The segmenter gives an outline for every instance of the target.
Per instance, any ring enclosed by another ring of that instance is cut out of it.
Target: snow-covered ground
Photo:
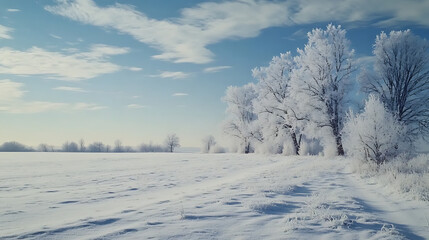
[[[344,158],[328,159],[320,157],[298,157],[222,154],[215,155],[201,154],[136,154],[0,153],[0,239],[429,239],[429,203],[410,199],[405,195],[393,194],[389,189],[361,178],[349,170],[350,161]]]

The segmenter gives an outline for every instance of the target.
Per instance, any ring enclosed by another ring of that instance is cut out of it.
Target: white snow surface
[[[0,153],[0,239],[429,239],[429,203],[410,199],[405,195],[395,194],[385,187],[361,178],[349,170],[350,160],[343,158],[303,157],[226,154],[195,154],[183,153],[175,154],[161,153],[151,154],[143,153],[109,154],[71,153]]]

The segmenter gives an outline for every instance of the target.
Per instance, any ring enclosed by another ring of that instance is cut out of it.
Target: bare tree
[[[85,152],[86,150],[85,143],[83,139],[80,139],[79,144],[79,151],[81,152]]]
[[[169,152],[173,152],[176,147],[180,147],[179,139],[176,134],[169,134],[165,140],[165,144]]]
[[[377,94],[385,104],[388,109],[395,115],[400,122],[404,123],[407,127],[408,136],[412,138],[419,134],[427,135],[429,131],[429,45],[427,41],[413,34],[410,30],[404,31],[393,31],[388,35],[383,32],[377,36],[373,52],[375,56],[375,76],[368,75],[364,76],[363,81],[364,88],[367,92]]]

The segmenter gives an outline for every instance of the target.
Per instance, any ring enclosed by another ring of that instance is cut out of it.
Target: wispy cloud
[[[75,81],[83,80],[93,78],[103,74],[112,73],[121,70],[122,67],[108,61],[109,56],[127,53],[130,49],[103,45],[93,45],[90,51],[84,52],[67,53],[57,52],[53,52],[37,47],[33,47],[25,51],[16,50],[6,47],[0,48],[0,73],[6,74],[27,75],[43,75],[52,79]]]
[[[98,5],[92,0],[62,0],[56,5],[44,7],[47,11],[87,24],[112,29],[131,36],[139,41],[159,50],[161,53],[152,58],[174,62],[207,63],[213,60],[214,54],[206,46],[230,39],[257,37],[263,29],[276,26],[307,24],[336,21],[346,23],[373,22],[377,25],[393,25],[399,22],[408,22],[429,27],[429,19],[426,14],[429,7],[429,1],[413,1],[393,0],[384,2],[369,0],[350,0],[339,2],[335,0],[297,0],[279,1],[257,0],[237,0],[201,3],[193,7],[182,9],[180,17],[165,19],[156,19],[148,17],[145,13],[137,11],[133,6],[118,4],[104,7]]]
[[[165,71],[161,73],[156,75],[149,75],[152,77],[169,78],[177,79],[181,79],[185,78],[189,76],[189,73],[179,72],[175,72]]]
[[[288,7],[282,2],[275,2],[254,0],[202,3],[192,8],[182,9],[180,18],[159,20],[148,17],[131,6],[120,4],[105,7],[101,7],[91,0],[80,0],[76,1],[62,1],[57,5],[44,7],[47,11],[87,24],[114,29],[122,33],[129,34],[137,40],[161,51],[162,52],[152,58],[176,62],[205,63],[212,61],[214,55],[206,46],[216,43],[226,39],[246,38],[258,36],[261,30],[269,27],[283,25],[288,19]]]
[[[0,25],[0,39],[12,39],[11,35],[10,37],[10,31],[11,33],[13,29],[2,25]]]
[[[105,109],[108,107],[106,106],[102,106],[97,104],[91,103],[86,103],[80,102],[78,103],[72,104],[71,107],[74,110],[82,110],[91,111]]]
[[[23,84],[18,82],[14,82],[8,79],[3,79],[5,80],[0,80],[0,101],[12,101],[21,98],[24,94],[26,92],[21,89],[23,85]]]
[[[137,104],[131,104],[127,105],[127,108],[132,109],[140,109],[145,108],[145,106]]]
[[[63,38],[59,36],[54,34],[48,34],[52,37],[57,39],[61,39]]]
[[[128,70],[132,71],[136,71],[134,72],[138,71],[142,71],[143,69],[139,67],[129,67]]]
[[[20,12],[20,9],[15,9],[11,8],[6,10],[9,12]]]
[[[49,102],[47,101],[24,101],[23,96],[27,92],[21,89],[24,87],[24,83],[14,82],[6,79],[4,80],[0,80],[0,112],[12,113],[17,114],[24,114],[37,113],[51,111],[86,111],[99,110],[107,108],[107,107],[92,103],[81,103],[83,102],[75,103]]]
[[[218,72],[222,70],[231,68],[231,66],[218,66],[214,67],[208,67],[204,69],[204,72],[209,73],[213,73]]]
[[[77,87],[59,86],[61,87],[56,87],[52,89],[55,90],[66,91],[77,92],[89,92],[87,91]]]
[[[171,95],[174,97],[180,97],[187,96],[190,94],[184,93],[175,93]]]

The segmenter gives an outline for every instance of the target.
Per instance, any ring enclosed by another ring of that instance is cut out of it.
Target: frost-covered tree
[[[88,147],[88,151],[91,152],[105,152],[106,150],[106,149],[105,145],[101,142],[95,142],[91,144]]]
[[[372,161],[378,164],[381,164],[400,153],[405,144],[402,140],[406,130],[403,124],[397,121],[396,117],[387,110],[384,105],[377,96],[371,94],[365,104],[364,112],[356,115],[351,112],[349,114],[343,130],[344,138],[344,145],[347,153],[361,160]]]
[[[254,111],[253,100],[257,98],[257,92],[255,91],[255,87],[252,82],[241,87],[231,86],[227,88],[226,95],[222,98],[227,104],[227,109],[226,111],[228,115],[224,125],[224,130],[227,135],[231,136],[239,141],[240,152],[249,153],[253,151],[255,140],[262,141],[258,127],[255,123],[257,116]]]
[[[123,152],[125,151],[125,147],[123,146],[121,141],[120,140],[116,140],[114,144],[113,152]]]
[[[257,97],[254,102],[255,110],[258,115],[258,119],[264,141],[264,144],[277,149],[270,149],[275,153],[283,153],[285,143],[292,142],[294,155],[299,153],[300,140],[297,136],[297,130],[296,125],[297,117],[294,108],[293,100],[289,95],[289,86],[291,73],[295,66],[293,58],[290,52],[273,57],[269,66],[256,68],[252,69],[253,77],[259,81],[256,85]]]
[[[173,152],[176,147],[180,147],[180,142],[179,137],[175,134],[170,134],[166,137],[165,141],[165,145],[169,152]]]
[[[210,135],[202,139],[202,147],[201,151],[204,153],[209,153],[212,148],[212,147],[216,145],[216,142],[214,136]]]
[[[385,104],[386,107],[402,122],[407,125],[408,137],[414,137],[420,133],[429,134],[429,45],[427,41],[413,34],[409,29],[405,31],[393,31],[388,35],[383,32],[376,37],[373,51],[375,58],[375,76],[367,76],[363,78],[364,89],[370,93],[377,94]]]
[[[62,147],[62,151],[65,152],[77,152],[79,151],[77,143],[73,142],[66,141],[63,145]]]
[[[346,31],[339,26],[329,24],[325,30],[317,28],[308,33],[308,42],[303,49],[298,49],[298,55],[295,59],[297,67],[293,72],[291,80],[291,93],[299,107],[301,114],[305,115],[308,121],[317,128],[328,128],[327,134],[334,136],[337,153],[339,156],[344,154],[342,143],[341,131],[345,112],[345,97],[350,89],[349,77],[352,71],[352,59],[354,51],[349,48],[349,42],[346,36]]]

